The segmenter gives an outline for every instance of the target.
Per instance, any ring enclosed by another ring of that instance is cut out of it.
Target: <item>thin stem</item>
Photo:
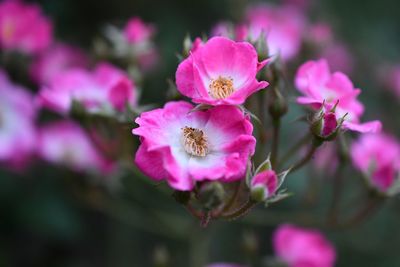
[[[294,165],[291,170],[291,174],[292,173],[295,171],[296,171],[301,168],[311,160],[318,146],[312,145],[309,149],[306,155],[296,163]]]
[[[351,217],[348,221],[338,225],[340,228],[344,228],[353,227],[358,225],[362,223],[367,219],[374,214],[383,203],[384,202],[382,197],[378,197],[374,196],[376,197],[370,198],[367,202],[367,204],[363,207]]]
[[[295,155],[297,151],[305,145],[309,140],[311,136],[308,132],[303,138],[302,138],[287,151],[282,157],[279,161],[280,165],[282,165],[294,155]]]
[[[247,202],[238,209],[235,211],[231,213],[222,215],[222,218],[224,218],[228,220],[234,220],[238,219],[243,216],[250,212],[250,210],[259,202],[252,201],[254,200],[249,199]]]
[[[340,207],[340,199],[342,194],[343,188],[343,173],[345,169],[345,161],[342,161],[337,170],[336,173],[333,178],[334,179],[333,190],[333,195],[331,204],[329,209],[328,216],[328,223],[333,225],[337,224],[338,219],[338,215]]]
[[[271,161],[271,165],[274,170],[277,164],[278,154],[279,143],[280,129],[281,119],[279,118],[274,118],[273,121],[273,133],[272,142]]]
[[[243,180],[242,180],[236,184],[232,196],[226,204],[222,210],[222,213],[224,213],[228,212],[233,205],[236,201],[239,194],[239,193],[242,183]]]

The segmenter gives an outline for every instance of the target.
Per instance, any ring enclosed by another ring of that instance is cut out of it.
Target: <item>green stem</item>
[[[235,220],[246,215],[255,205],[259,203],[250,199],[247,202],[234,212],[222,215],[222,218],[229,220]]]
[[[333,195],[331,204],[329,209],[328,216],[328,223],[332,225],[336,225],[338,220],[338,215],[340,208],[340,201],[343,189],[343,173],[345,169],[345,163],[346,162],[342,161],[339,166],[333,178],[334,179],[333,190]]]
[[[384,198],[380,197],[374,196],[367,201],[366,205],[363,207],[357,212],[347,221],[343,223],[338,225],[341,228],[347,228],[356,226],[362,223],[367,219],[374,214],[383,203]]]
[[[242,180],[236,184],[232,196],[222,210],[222,213],[224,213],[228,212],[236,201],[239,194],[240,189],[242,184]]]
[[[282,165],[288,161],[292,156],[296,154],[300,148],[301,148],[308,142],[311,137],[312,136],[308,133],[302,138],[287,151],[279,161],[280,165]]]
[[[296,163],[294,165],[291,169],[291,173],[300,169],[311,160],[318,146],[312,145],[309,149],[306,155]]]
[[[279,143],[280,129],[281,119],[279,118],[274,118],[273,121],[273,132],[272,143],[271,160],[271,164],[273,169],[275,169],[277,165],[278,153]]]

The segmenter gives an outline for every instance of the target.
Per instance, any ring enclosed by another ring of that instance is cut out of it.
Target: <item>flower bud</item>
[[[259,202],[260,202],[264,201],[275,193],[277,189],[278,185],[278,178],[276,174],[273,170],[267,170],[259,173],[255,175],[251,181],[250,188],[250,192],[252,200]]]
[[[201,203],[204,209],[209,210],[211,210],[217,207],[223,203],[223,200],[225,195],[225,191],[221,183],[217,182],[207,182],[200,187],[198,194],[198,199]]]
[[[271,95],[272,96],[270,102],[269,100],[269,105],[268,110],[269,108],[269,113],[271,114],[272,118],[278,119],[287,113],[288,109],[288,105],[287,101],[283,95],[277,89],[273,89]]]
[[[338,120],[335,111],[336,105],[330,110],[325,112],[325,107],[322,107],[316,115],[311,123],[311,131],[313,135],[322,141],[331,141],[335,139],[340,129],[346,115],[339,119]]]

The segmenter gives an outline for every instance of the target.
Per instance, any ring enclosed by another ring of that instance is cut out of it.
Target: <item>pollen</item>
[[[208,153],[209,151],[209,147],[207,139],[207,137],[203,131],[199,129],[191,127],[185,126],[182,130],[182,144],[184,148],[187,153],[193,156],[201,157],[205,157]]]
[[[210,84],[209,87],[209,94],[215,99],[223,99],[229,96],[234,92],[233,79],[230,77],[227,78],[220,76],[216,79],[213,79]]]

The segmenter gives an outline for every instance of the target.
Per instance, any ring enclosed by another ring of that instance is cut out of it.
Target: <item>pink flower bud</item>
[[[260,202],[265,200],[276,192],[278,184],[278,178],[276,174],[273,170],[267,170],[259,173],[255,175],[251,181],[251,196],[253,200]]]

